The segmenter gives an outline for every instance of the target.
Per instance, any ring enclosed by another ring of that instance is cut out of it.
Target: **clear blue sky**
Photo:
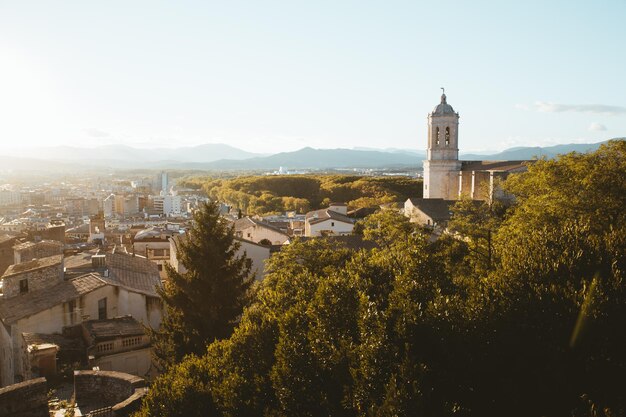
[[[220,142],[257,152],[274,152],[310,146],[320,148],[387,147],[424,149],[426,140],[426,115],[439,101],[441,86],[445,87],[449,103],[461,114],[460,141],[461,150],[496,150],[514,146],[598,141],[626,134],[626,1],[376,1],[126,1],[58,1],[0,0],[0,140],[4,146],[59,144],[86,146],[115,143],[143,146],[173,146]]]

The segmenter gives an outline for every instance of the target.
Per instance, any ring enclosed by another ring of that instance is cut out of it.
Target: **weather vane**
[[[445,88],[444,87],[440,87],[440,90],[441,88],[444,95],[445,93]]]

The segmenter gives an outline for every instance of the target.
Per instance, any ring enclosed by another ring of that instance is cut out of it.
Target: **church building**
[[[511,173],[527,171],[526,163],[532,161],[459,161],[459,115],[448,102],[444,91],[441,97],[441,101],[428,116],[427,160],[423,164],[424,169],[423,182],[423,199],[410,198],[405,204],[405,214],[415,221],[433,225],[436,219],[449,218],[449,208],[459,199],[465,197],[475,200],[491,200],[495,199],[504,200],[511,198],[497,185]]]

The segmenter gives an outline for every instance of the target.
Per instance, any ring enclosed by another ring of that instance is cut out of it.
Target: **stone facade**
[[[28,242],[22,243],[13,247],[14,253],[14,264],[23,263],[38,258],[42,258],[62,254],[64,245],[61,242],[52,240],[45,240],[38,242]]]
[[[3,297],[8,298],[13,297],[30,292],[51,287],[63,281],[63,266],[62,255],[56,255],[54,256],[33,260],[9,267],[2,277],[3,287]]]
[[[0,416],[23,417],[49,417],[47,394],[47,383],[45,378],[39,378],[8,386],[4,388],[0,388]]]
[[[74,371],[74,391],[77,404],[93,404],[100,407],[110,406],[116,417],[129,416],[140,408],[141,402],[143,398],[147,393],[146,382],[143,378],[119,372],[99,371]]]

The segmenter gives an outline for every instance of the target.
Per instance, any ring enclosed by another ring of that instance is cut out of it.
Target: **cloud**
[[[553,113],[556,112],[571,112],[590,113],[610,115],[615,115],[626,114],[626,107],[596,104],[598,105],[583,105],[561,104],[538,101],[533,104],[537,111]]]
[[[515,107],[516,108],[518,109],[527,111],[530,110],[529,106],[525,104],[516,104]]]
[[[604,125],[600,123],[596,122],[593,122],[589,125],[588,130],[591,131],[606,131],[607,129],[608,128]]]
[[[102,138],[109,137],[111,133],[95,128],[87,128],[82,130],[89,136],[96,138]]]

